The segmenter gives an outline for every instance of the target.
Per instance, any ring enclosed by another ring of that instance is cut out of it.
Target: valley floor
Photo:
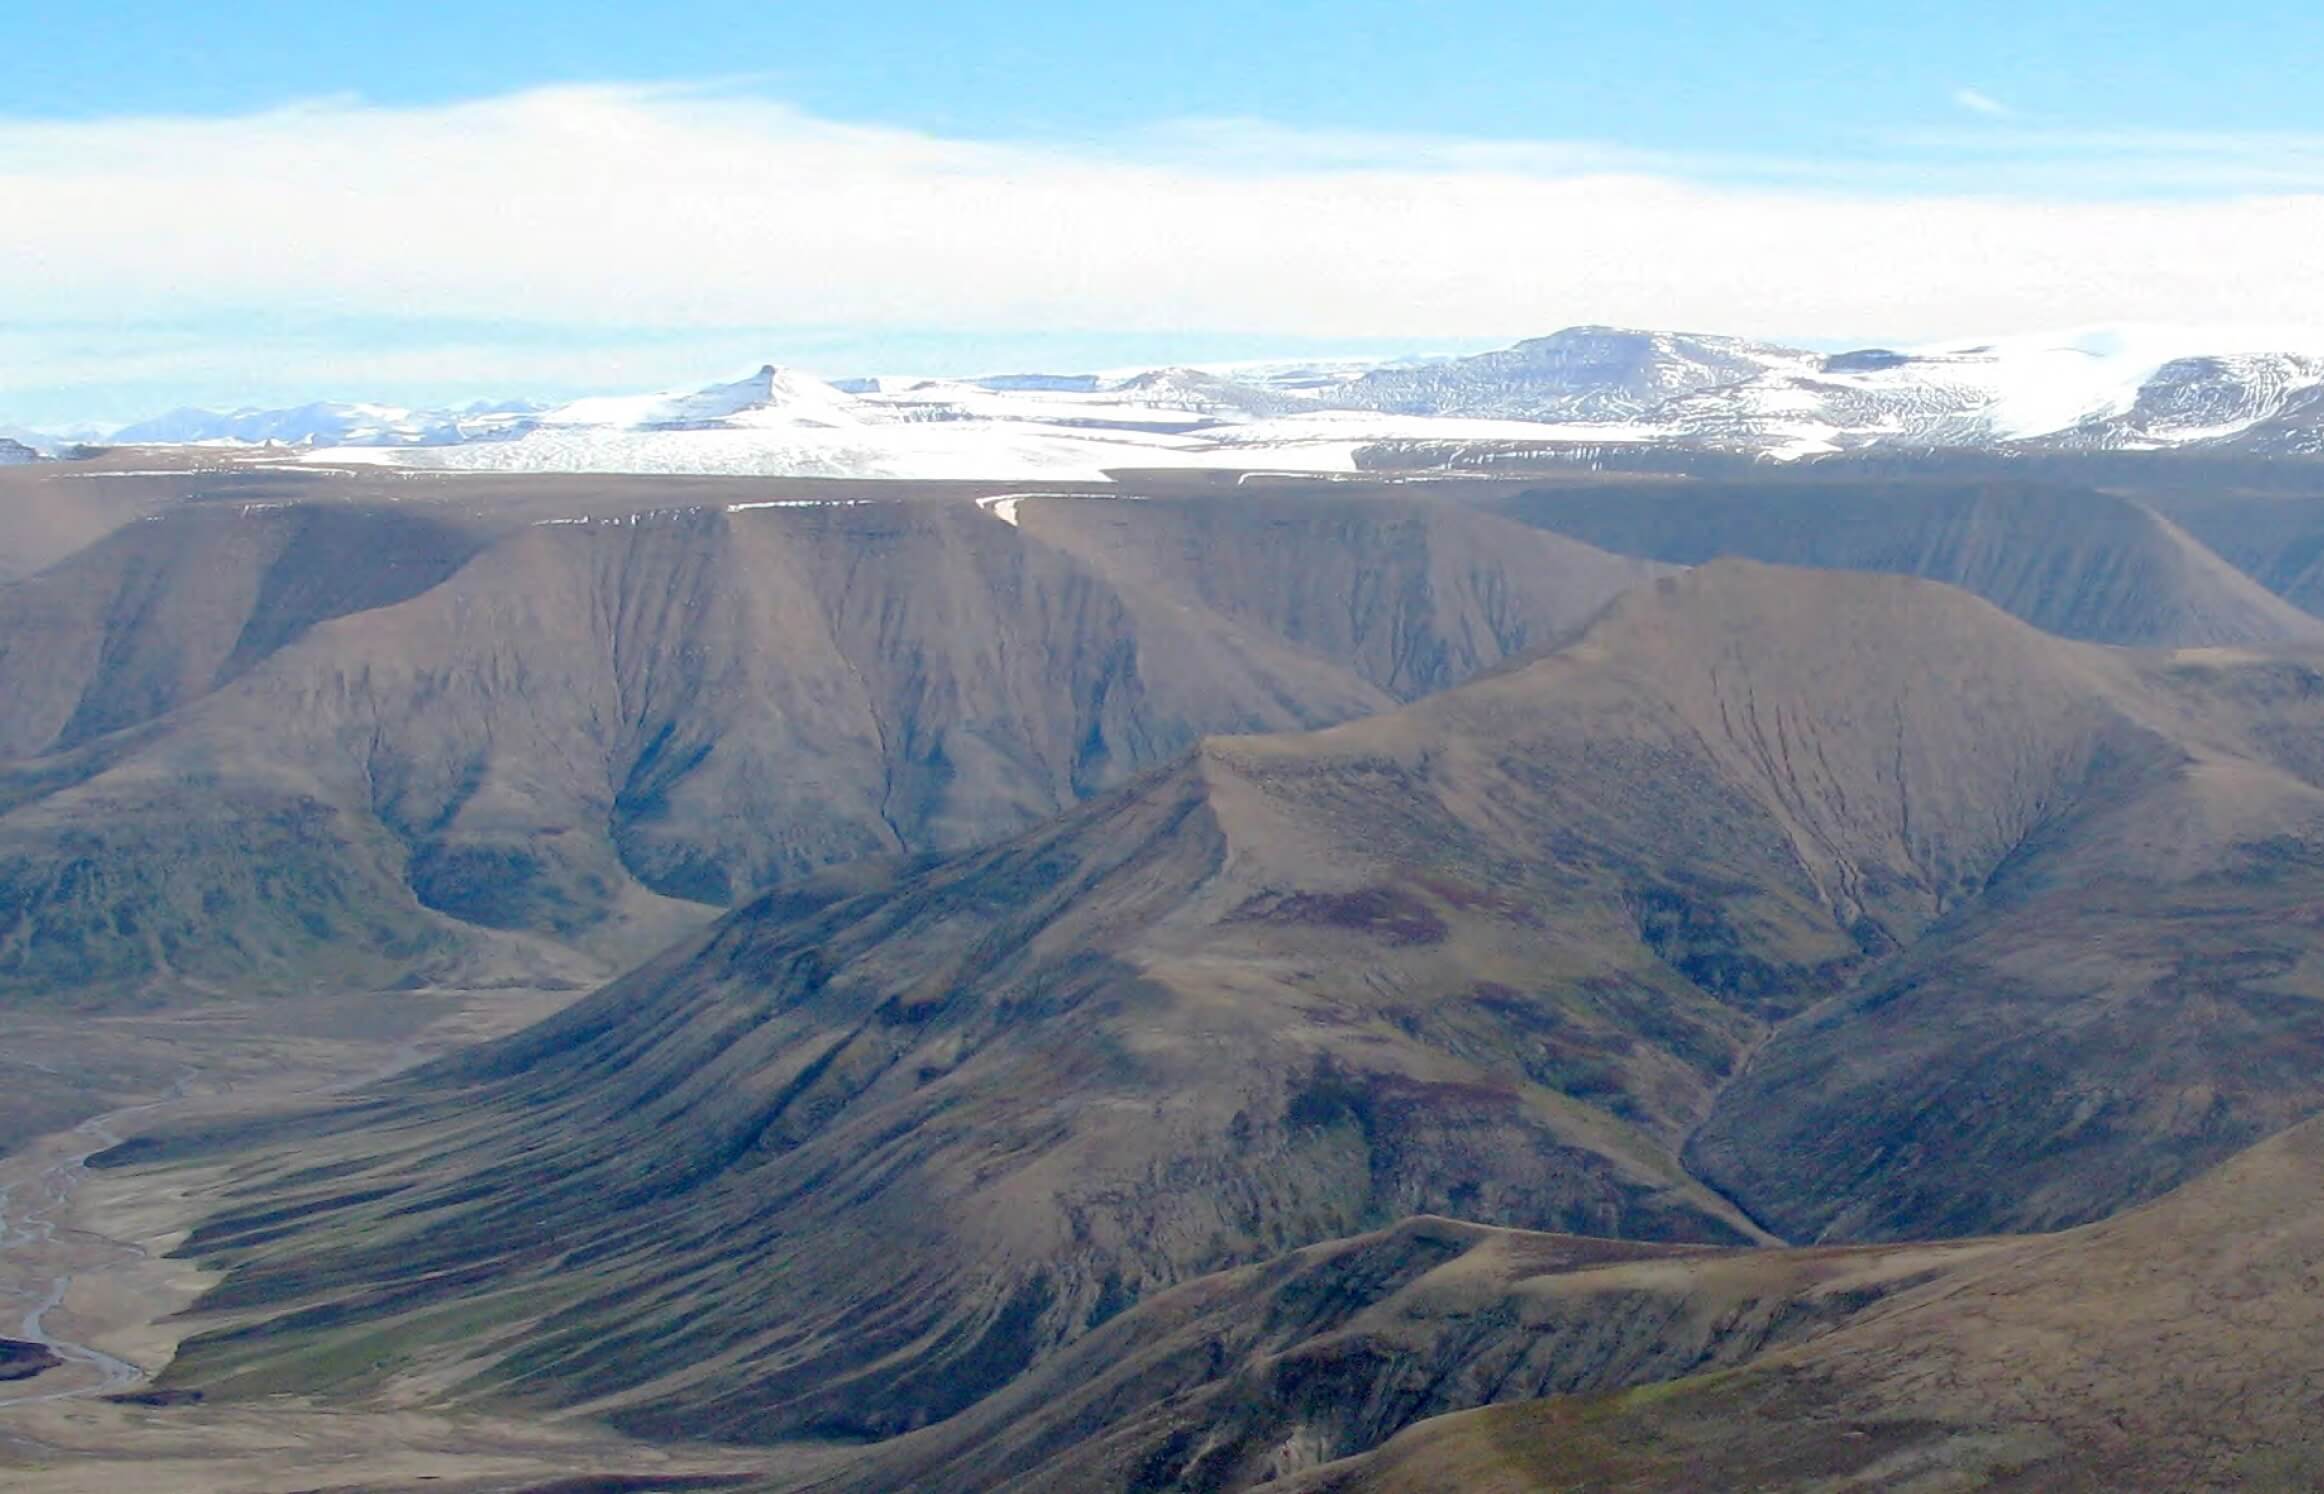
[[[114,1107],[0,1154],[0,1337],[47,1345],[61,1363],[26,1378],[0,1382],[0,1485],[29,1494],[95,1494],[132,1487],[201,1494],[300,1488],[345,1491],[417,1485],[467,1494],[558,1486],[575,1479],[649,1479],[656,1488],[711,1487],[769,1471],[766,1453],[634,1443],[593,1426],[441,1414],[419,1406],[333,1408],[290,1396],[234,1408],[141,1400],[140,1387],[167,1362],[184,1330],[175,1318],[215,1277],[169,1254],[226,1182],[219,1169],[89,1171],[81,1163],[125,1132],[156,1122],[226,1124],[385,1076],[436,1054],[517,1029],[571,1000],[570,991],[417,992],[383,1021],[377,996],[69,1021],[11,1023],[6,1046],[10,1060],[61,1081],[79,1074]],[[148,1091],[101,1090],[94,1075],[145,1074]],[[812,1450],[787,1456],[800,1472],[817,1460]]]

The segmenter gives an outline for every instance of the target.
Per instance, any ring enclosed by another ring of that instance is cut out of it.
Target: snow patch
[[[549,410],[520,405],[423,412],[371,404],[313,405],[285,411],[179,412],[147,424],[152,442],[281,450],[314,471],[380,466],[408,472],[674,474],[1099,483],[1128,468],[1299,474],[1357,474],[1368,447],[1421,448],[1404,470],[1419,471],[1452,447],[1524,455],[1554,448],[1657,445],[1753,453],[1782,461],[1873,446],[2002,446],[2027,440],[2126,449],[2225,441],[2279,416],[2312,423],[2324,360],[2270,350],[2259,335],[2119,327],[1829,355],[1721,337],[1582,326],[1476,357],[1412,360],[1303,360],[973,379],[876,377],[835,384],[771,363],[739,379],[692,389],[578,399]]]

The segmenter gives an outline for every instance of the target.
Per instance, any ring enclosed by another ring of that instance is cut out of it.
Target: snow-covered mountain
[[[1689,392],[1649,411],[1644,418],[1676,440],[1793,456],[1882,444],[1928,447],[2002,445],[2042,435],[2129,405],[2140,387],[2140,370],[2120,359],[2038,341],[2020,345],[1978,345],[1906,352],[1869,348],[1770,368],[1756,377]]]
[[[2205,351],[2182,340],[2092,334],[1824,353],[1723,336],[1583,326],[1474,356],[1412,361],[1300,361],[1077,374],[1008,374],[969,379],[878,376],[832,382],[770,364],[737,381],[639,395],[595,396],[552,407],[509,404],[424,412],[371,404],[314,404],[286,410],[180,411],[115,433],[116,444],[287,444],[339,461],[464,470],[696,472],[846,476],[1098,479],[1115,470],[1169,466],[1322,471],[1583,458],[1613,446],[1725,451],[1782,460],[1873,446],[2015,450],[2205,448],[2278,453],[2324,452],[2324,356],[2297,352]]]
[[[2203,445],[2290,452],[2316,450],[2324,399],[2324,358],[2285,353],[2164,356],[2155,337],[2033,337],[1905,350],[1870,348],[1824,355],[1720,337],[1583,327],[1415,374],[1367,375],[1347,398],[1423,415],[1501,415],[1561,424],[1560,439],[1730,450],[1786,459],[1877,445],[2009,449],[2067,446],[2137,449]]]
[[[632,431],[685,431],[797,425],[843,428],[861,424],[856,398],[808,375],[767,365],[745,379],[694,389],[641,395],[584,398],[542,413],[532,425],[538,430],[617,429]]]
[[[1813,354],[1728,337],[1583,326],[1519,343],[1509,348],[1421,367],[1376,369],[1323,396],[1332,404],[1404,415],[1448,415],[1555,422],[1616,422],[1647,419],[1667,402],[1690,394],[1813,365]]]
[[[1124,404],[1198,415],[1221,421],[1266,418],[1316,406],[1316,397],[1283,392],[1256,381],[1244,381],[1227,375],[1189,367],[1171,367],[1134,374],[1097,393],[1102,397],[1108,395]]]
[[[2324,424],[2324,358],[2289,354],[2229,354],[2178,358],[2164,364],[2141,386],[2126,410],[2082,422],[2054,435],[2053,444],[2081,449],[2135,449],[2227,443],[2255,451],[2314,451]]]
[[[40,430],[0,422],[0,440],[9,441],[26,448],[41,456],[54,456],[83,441],[95,438],[101,431],[85,427],[61,430]]]
[[[423,446],[503,438],[526,425],[537,406],[521,402],[473,405],[456,410],[418,411],[374,403],[317,402],[284,409],[241,409],[230,413],[187,407],[116,430],[107,439],[111,444],[126,445],[316,445]]]
[[[41,459],[41,453],[26,443],[7,437],[0,437],[0,466],[30,463]]]
[[[1110,469],[1191,464],[1190,452],[1208,444],[1191,434],[1241,412],[1211,400],[1205,383],[1178,379],[1094,381],[1086,388],[993,388],[976,381],[876,378],[841,386],[771,364],[740,380],[689,390],[582,399],[541,413],[499,439],[427,444],[346,443],[317,450],[316,459],[450,470],[744,474],[935,479],[961,477],[1101,480]],[[1254,405],[1273,406],[1253,392]]]

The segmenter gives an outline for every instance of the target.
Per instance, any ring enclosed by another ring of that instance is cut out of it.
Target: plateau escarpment
[[[2132,498],[2081,486],[1992,474],[1900,480],[1834,470],[1738,481],[1564,483],[1496,499],[1489,505],[1511,517],[1615,551],[1689,566],[1727,555],[1773,563],[1904,574],[1961,586],[2046,632],[2103,643],[2159,647],[2248,644],[2324,644],[2324,627],[2289,594],[2270,571],[2243,573],[2154,509]]]
[[[501,508],[193,505],[127,529],[0,594],[0,675],[21,707],[0,732],[0,982],[19,993],[492,980],[569,980],[637,955],[757,888],[858,857],[954,850],[1013,831],[1184,750],[1201,732],[1314,726],[1381,709],[1499,662],[1576,624],[1654,568],[1427,501],[1351,501],[1318,529],[1286,498],[1228,501],[1013,500],[1012,523],[965,501],[766,501],[534,517],[518,498]],[[1181,563],[1199,545],[1235,556],[1223,578]]]

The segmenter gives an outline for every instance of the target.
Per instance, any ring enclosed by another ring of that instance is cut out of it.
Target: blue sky
[[[819,115],[975,136],[1072,135],[1181,116],[1249,116],[1300,126],[1514,138],[1603,138],[1668,149],[1864,150],[1882,129],[1945,123],[1962,88],[2050,120],[2161,130],[2324,129],[2324,93],[2296,59],[2324,56],[2324,7],[2286,2],[2190,7],[2181,0],[2046,5],[1969,0],[1952,4],[1421,3],[1361,0],[1285,3],[835,3],[660,4],[98,3],[63,6],[7,0],[7,112],[76,118],[130,112],[230,113],[339,90],[386,103],[438,103],[546,83],[681,81],[738,76]]]
[[[365,396],[420,401],[707,379],[768,357],[828,372],[1063,367],[1293,353],[1474,348],[1585,319],[1685,323],[1830,344],[2175,316],[2324,322],[2324,289],[2285,243],[2314,240],[2324,175],[2324,95],[2300,60],[2324,54],[2324,6],[2027,6],[1392,4],[956,5],[39,5],[0,0],[11,68],[0,86],[0,183],[24,209],[0,219],[0,424],[122,420],[164,405]]]

